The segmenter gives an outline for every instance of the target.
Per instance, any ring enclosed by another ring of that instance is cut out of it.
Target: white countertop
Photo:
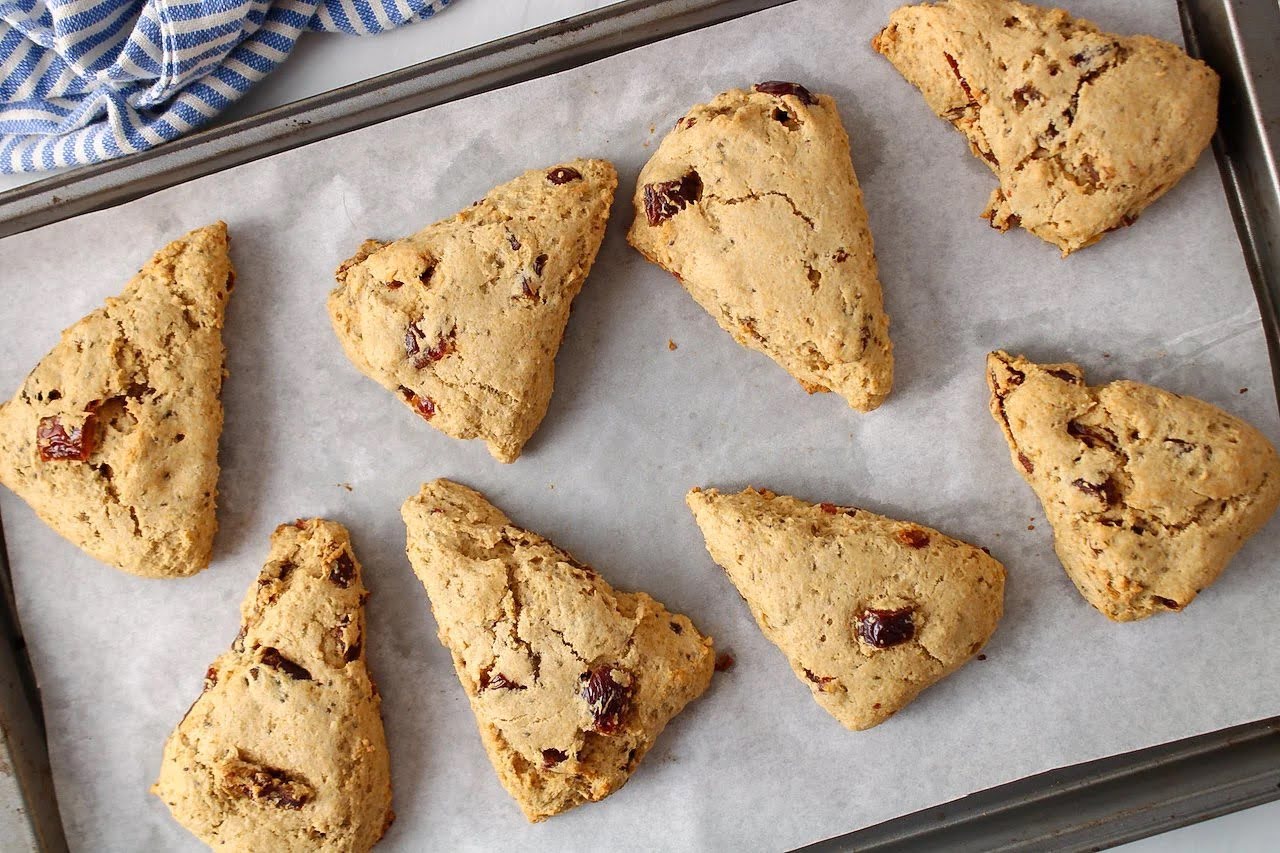
[[[455,0],[455,4],[430,21],[373,37],[307,34],[298,44],[292,57],[230,112],[226,118],[241,117],[550,22],[607,5],[610,0]],[[1280,801],[1116,848],[1127,853],[1190,853],[1208,850],[1228,850],[1237,853],[1270,853],[1280,848]],[[0,176],[0,191],[38,179],[43,175]]]

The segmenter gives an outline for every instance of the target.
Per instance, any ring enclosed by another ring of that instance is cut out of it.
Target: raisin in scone
[[[365,374],[396,394],[418,415],[449,436],[462,439],[482,438],[496,460],[513,462],[545,416],[552,393],[555,357],[561,343],[572,303],[584,283],[600,246],[617,182],[614,166],[604,160],[576,160],[547,169],[531,171],[492,190],[483,200],[455,215],[394,243],[368,241],[336,271],[338,285],[327,301],[332,325],[349,359]]]
[[[695,488],[686,497],[713,561],[722,566],[747,603],[762,632],[784,653],[797,677],[805,684],[821,707],[849,729],[862,730],[877,725],[912,701],[921,691],[964,665],[989,640],[1002,614],[1005,569],[984,550],[916,524],[888,519],[863,510],[826,503],[815,504],[750,488],[734,495]]]
[[[61,340],[32,371],[12,400],[0,406],[0,481],[26,501],[51,528],[95,558],[130,573],[156,578],[192,575],[208,566],[216,524],[217,450],[224,417],[220,397],[224,371],[222,332],[225,308],[234,280],[225,224],[220,222],[191,232],[160,250],[129,282],[122,293],[63,332]]]
[[[539,821],[583,803],[599,801],[627,782],[668,721],[707,688],[715,665],[712,644],[685,616],[671,613],[647,594],[616,591],[595,572],[539,536],[519,528],[477,492],[446,480],[435,480],[403,504],[408,556],[428,593],[442,643],[450,650],[458,676],[472,706],[484,746],[500,780],[530,821]]]
[[[1013,464],[1038,496],[1054,532],[1055,549],[1070,578],[1087,601],[1114,621],[1129,621],[1184,607],[1216,579],[1247,539],[1263,527],[1280,503],[1280,458],[1265,437],[1252,426],[1207,403],[1127,380],[1091,388],[1076,364],[1038,364],[997,351],[987,361],[991,413],[1008,441]]]
[[[1058,246],[1064,255],[1095,242],[1106,232],[1131,224],[1147,206],[1170,189],[1193,167],[1215,132],[1219,81],[1215,72],[1174,45],[1148,36],[1121,36],[1103,32],[1089,21],[1073,18],[1065,12],[1006,0],[949,0],[897,9],[873,44],[923,95],[930,108],[966,135],[973,150],[1000,179],[983,216],[1002,232],[1017,225]]]
[[[213,849],[254,853],[262,851],[367,851],[381,838],[393,819],[388,755],[381,718],[379,695],[366,666],[364,603],[368,594],[346,530],[337,523],[315,518],[281,526],[273,533],[268,561],[242,605],[243,625],[231,648],[207,669],[204,690],[166,743],[159,778],[152,789],[180,823]]]
[[[751,91],[732,90],[693,108],[679,120],[641,172],[634,199],[635,219],[627,238],[646,258],[670,272],[740,345],[763,352],[789,372],[808,392],[835,391],[856,410],[869,411],[882,404],[892,385],[893,357],[874,250],[861,191],[851,162],[849,141],[833,99],[792,83],[760,83]]]

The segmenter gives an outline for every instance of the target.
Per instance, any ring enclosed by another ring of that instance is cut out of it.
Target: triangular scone
[[[887,519],[864,510],[824,503],[816,505],[767,491],[746,490],[733,495],[694,488],[686,497],[713,560],[722,566],[747,603],[764,635],[783,651],[797,677],[808,686],[817,702],[846,728],[860,730],[877,725],[912,701],[922,690],[961,667],[984,646],[1002,615],[1005,569],[984,550],[919,525]]]
[[[1148,36],[1123,37],[1099,31],[1091,22],[1070,17],[1066,12],[1005,0],[948,0],[897,9],[872,44],[922,93],[930,108],[966,135],[975,155],[983,158],[1000,180],[983,216],[1002,232],[1018,225],[1069,253],[1097,241],[1104,233],[1132,223],[1147,206],[1174,186],[1194,165],[1215,131],[1219,80],[1215,72],[1174,45]]]
[[[759,83],[751,92],[732,90],[690,110],[669,133],[641,172],[634,200],[636,218],[627,238],[646,258],[670,272],[739,344],[765,353],[797,379],[808,392],[835,391],[857,410],[870,411],[881,404],[892,387],[892,348],[863,197],[850,158],[849,141],[833,99],[792,83]]]
[[[708,687],[714,664],[712,644],[684,615],[673,614],[646,594],[616,591],[597,574],[542,537],[518,528],[478,492],[446,480],[435,480],[403,504],[408,556],[428,593],[442,643],[450,650],[459,678],[472,706],[486,751],[500,779],[530,821],[539,821],[585,802],[599,801],[627,782],[668,721]]]
[[[337,523],[313,518],[281,526],[273,533],[268,561],[242,605],[243,625],[231,648],[208,668],[203,691],[166,743],[159,778],[151,790],[165,802],[178,821],[213,849],[235,851],[367,851],[382,837],[392,820],[390,774],[378,693],[366,667],[364,602],[368,595],[346,530]]]
[[[389,244],[369,241],[335,273],[339,284],[328,300],[332,325],[348,357],[362,372],[396,394],[419,416],[452,438],[483,438],[495,459],[512,463],[545,416],[553,389],[554,360],[562,340],[572,302],[585,281],[602,240],[617,180],[613,166],[604,160],[576,160],[553,168],[531,171],[492,190],[482,201],[413,235]]]
[[[225,224],[220,222],[192,232],[160,250],[119,295],[63,332],[60,342],[33,370],[13,399],[0,406],[0,481],[25,500],[50,527],[90,555],[127,572],[156,578],[192,575],[208,566],[216,524],[217,451],[223,420],[220,392],[224,374],[224,351],[221,335],[225,307],[234,279]]]
[[[997,351],[987,359],[991,412],[1006,436],[1014,465],[1038,496],[1054,532],[1055,549],[1071,579],[1088,602],[1113,620],[1130,621],[1166,610],[1181,610],[1219,575],[1244,542],[1264,525],[1280,504],[1280,458],[1264,436],[1248,424],[1207,403],[1127,380],[1090,388],[1077,364],[1038,364]]]

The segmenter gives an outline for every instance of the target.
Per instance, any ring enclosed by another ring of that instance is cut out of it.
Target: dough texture
[[[243,625],[230,650],[208,667],[203,691],[166,743],[159,778],[152,790],[169,807],[175,819],[213,849],[249,853],[301,851],[367,852],[383,835],[393,819],[388,755],[380,713],[380,698],[366,666],[364,602],[368,595],[345,528],[334,522],[312,518],[280,526],[273,535],[267,564],[242,605]]]
[[[234,280],[225,224],[220,222],[191,232],[160,250],[129,282],[122,293],[63,332],[61,340],[32,371],[11,401],[0,405],[0,481],[28,503],[45,523],[94,558],[132,574],[160,578],[193,575],[208,566],[216,527],[217,452],[224,418],[220,395],[224,374],[224,350],[221,333],[225,308]]]
[[[451,651],[456,671],[477,720],[481,738],[498,777],[530,821],[539,821],[583,803],[598,801],[623,786],[669,721],[709,686],[714,664],[712,641],[697,630],[687,617],[670,612],[646,594],[616,591],[595,572],[538,535],[518,528],[478,492],[446,480],[430,482],[403,505],[409,559],[428,593],[442,643]]]
[[[1218,576],[1247,539],[1263,527],[1280,502],[1280,456],[1262,434],[1248,424],[1207,403],[1127,380],[1091,388],[1076,364],[1038,364],[997,351],[987,359],[992,414],[1008,442],[1014,466],[1037,494],[1054,531],[1055,549],[1068,574],[1087,601],[1114,621],[1137,620],[1159,612],[1181,610]]]
[[[856,508],[811,503],[750,488],[734,495],[695,487],[686,498],[713,560],[722,566],[747,603],[762,632],[784,653],[797,677],[809,688],[815,700],[844,726],[857,731],[877,725],[910,703],[921,691],[963,666],[989,639],[1002,615],[1005,569],[984,550],[914,523],[893,520]]]
[[[739,344],[766,354],[791,374],[809,393],[834,391],[860,412],[874,410],[884,401],[892,386],[893,356],[871,234],[861,192],[850,158],[849,141],[833,99],[792,83],[759,83],[752,91],[732,90],[690,110],[667,136],[641,172],[634,199],[635,219],[627,238],[646,258],[674,275],[691,295]]]
[[[508,464],[517,458],[547,412],[554,381],[554,360],[562,340],[573,300],[583,286],[601,243],[618,178],[612,165],[604,160],[576,160],[547,169],[530,171],[492,190],[484,199],[456,215],[392,243],[369,240],[336,271],[338,285],[327,301],[333,328],[348,357],[360,371],[400,397],[412,411],[446,434],[459,439],[482,438],[495,458]]]
[[[1000,181],[983,215],[1001,232],[1018,225],[1060,248],[1064,256],[1100,239],[1106,232],[1132,224],[1147,206],[1173,187],[1193,167],[1212,138],[1216,126],[1219,79],[1214,71],[1175,45],[1147,36],[1121,36],[1100,31],[1095,25],[1062,11],[1006,0],[949,0],[897,9],[872,43],[924,96],[929,107],[967,136],[973,153],[989,165]]]

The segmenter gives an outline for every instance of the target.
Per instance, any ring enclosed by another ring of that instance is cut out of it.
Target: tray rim
[[[522,82],[795,0],[622,0],[593,11],[361,81],[202,131],[148,152],[77,169],[0,193],[0,238],[106,208],[206,175],[437,105]],[[1280,798],[1280,715],[1219,731],[1033,775],[810,845],[803,850],[951,850],[1102,849]],[[1258,302],[1272,363],[1273,383],[1280,392],[1280,183],[1276,166],[1280,140],[1280,74],[1266,51],[1268,38],[1280,33],[1280,7],[1219,0],[1177,0],[1189,54],[1209,60],[1224,78],[1223,114],[1213,147]],[[6,642],[0,643],[0,754],[14,765],[16,785],[0,786],[0,811],[22,816],[1,835],[22,850],[60,851],[68,848],[53,795],[38,687],[26,656],[0,527],[0,626]]]

